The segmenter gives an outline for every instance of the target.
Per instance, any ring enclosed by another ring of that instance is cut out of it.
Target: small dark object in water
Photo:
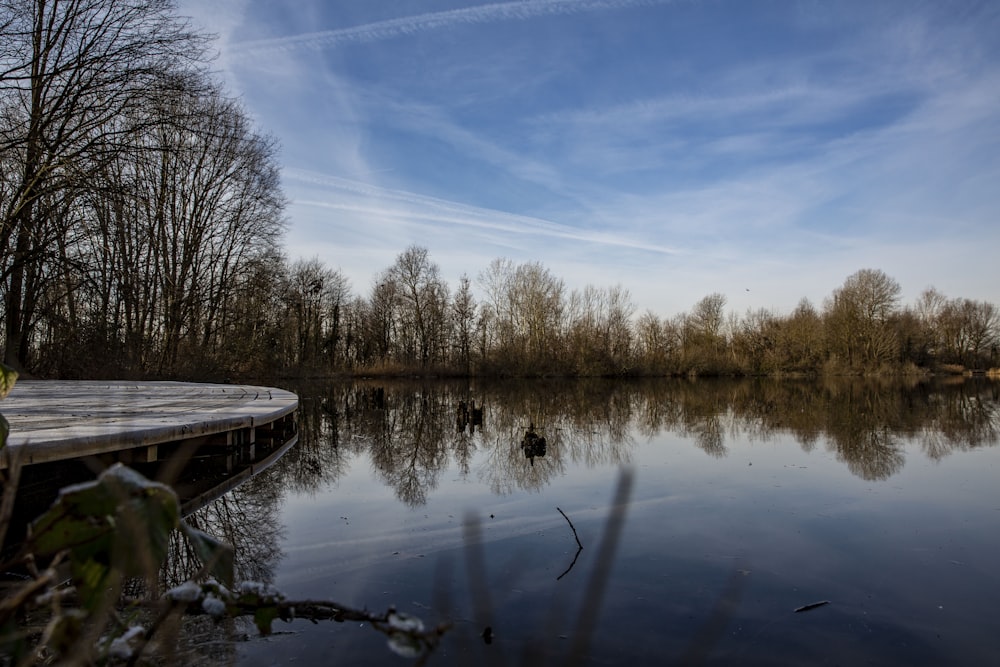
[[[794,611],[795,613],[808,611],[831,603],[827,600],[817,602],[808,604],[795,609]]]
[[[486,644],[492,644],[493,632],[491,626],[486,626],[482,633],[482,636]]]
[[[521,443],[521,447],[524,454],[529,460],[533,467],[535,457],[544,457],[546,454],[546,442],[545,438],[538,435],[535,430],[533,423],[531,423],[526,431]]]

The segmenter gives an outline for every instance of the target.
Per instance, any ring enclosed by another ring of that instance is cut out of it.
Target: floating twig
[[[581,551],[583,547],[580,541],[576,530],[574,526],[568,516],[557,506],[557,511],[559,511],[566,520],[570,527],[573,533],[579,548]]]
[[[824,600],[804,605],[793,610],[796,613],[803,612],[812,610],[825,605],[830,604],[830,600]]]
[[[556,509],[563,515],[570,527],[573,533],[577,543],[578,549],[570,565],[557,577],[557,581],[561,579],[572,570],[576,563],[583,548],[574,526],[568,516],[558,507]]]
[[[577,561],[579,556],[583,549],[580,545],[572,561],[568,567],[557,577],[557,581],[560,580],[573,569]]]

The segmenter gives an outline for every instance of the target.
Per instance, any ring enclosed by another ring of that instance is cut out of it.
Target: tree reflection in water
[[[368,462],[375,478],[390,488],[398,499],[411,508],[425,505],[447,470],[476,478],[498,496],[542,489],[569,470],[581,467],[617,468],[631,463],[639,440],[671,433],[720,460],[739,449],[738,444],[793,439],[807,453],[823,447],[855,476],[869,481],[893,477],[918,451],[935,461],[953,452],[996,445],[1000,436],[1000,393],[996,382],[969,378],[961,382],[856,380],[756,380],[609,380],[501,382],[417,381],[325,383],[290,388],[300,394],[299,441],[265,476],[255,478],[191,517],[196,526],[235,545],[238,578],[270,583],[281,559],[282,527],[276,522],[285,491],[309,496],[337,483],[352,461]],[[178,542],[161,584],[173,585],[192,575],[197,562]]]
[[[232,546],[234,550],[234,573],[236,581],[256,581],[270,584],[283,554],[280,546],[283,536],[279,508],[284,492],[272,477],[264,476],[254,477],[212,502],[186,516],[186,522]],[[192,662],[202,664],[233,664],[235,650],[231,642],[219,639],[217,621],[209,616],[187,618],[171,617],[163,631],[171,662]],[[197,576],[203,565],[189,542],[177,530],[171,534],[167,558],[159,573],[159,590],[165,591]],[[247,618],[226,622],[227,636],[254,632],[253,623]],[[125,589],[134,597],[141,597],[143,582],[134,579]]]
[[[938,459],[953,451],[997,444],[1000,427],[997,383],[981,380],[938,382],[929,380],[833,379],[819,381],[794,379],[621,381],[615,380],[468,382],[365,382],[294,387],[303,398],[300,420],[301,442],[282,467],[283,485],[307,490],[336,480],[350,455],[364,454],[377,475],[408,507],[423,505],[451,460],[456,462],[462,474],[474,474],[498,495],[542,488],[571,464],[615,466],[630,463],[635,435],[648,437],[667,432],[689,439],[713,458],[728,456],[727,441],[765,442],[779,435],[791,435],[806,453],[823,445],[856,476],[868,480],[888,479],[905,465],[904,443],[915,439],[929,458]],[[522,443],[529,426],[545,439],[545,456],[528,457]],[[473,454],[482,450],[487,459],[477,470],[469,470]],[[477,411],[477,426],[472,423],[472,405]]]

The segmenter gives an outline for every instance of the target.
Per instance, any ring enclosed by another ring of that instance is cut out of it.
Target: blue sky
[[[463,272],[474,279],[496,257],[542,262],[570,288],[625,286],[639,310],[672,317],[714,291],[725,294],[729,311],[766,307],[787,314],[803,296],[817,305],[858,268],[879,268],[901,283],[905,303],[931,285],[948,295],[1000,302],[1000,2],[541,0],[482,2],[456,0],[182,0],[181,12],[218,37],[216,69],[261,128],[279,139],[289,226],[286,239],[288,257],[316,257],[347,275],[357,294],[367,295],[375,275],[411,243],[426,247],[452,288]]]

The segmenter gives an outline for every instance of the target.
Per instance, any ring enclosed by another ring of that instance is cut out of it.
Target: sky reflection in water
[[[622,465],[635,474],[627,511],[585,664],[999,664],[1000,648],[991,620],[999,583],[995,560],[1000,544],[1000,494],[998,480],[1000,413],[996,383],[888,384],[704,382],[529,384],[496,387],[443,384],[296,387],[303,399],[301,444],[255,484],[278,488],[274,509],[282,526],[269,572],[288,598],[326,599],[378,611],[390,605],[431,622],[452,618],[455,626],[429,664],[526,664],[535,655],[539,664],[561,664],[572,644],[587,584],[591,577]],[[346,624],[297,622],[275,637],[253,639],[238,646],[239,664],[346,662],[364,664],[394,663],[381,635]],[[466,518],[478,521],[485,574],[470,581]],[[519,442],[531,421],[547,439],[547,453],[530,464]],[[457,428],[455,406],[473,399],[485,409],[482,429]],[[569,573],[578,545],[558,506],[571,520],[584,547]],[[491,645],[482,640],[483,613],[494,630]],[[831,604],[800,614],[792,610],[823,599]]]

